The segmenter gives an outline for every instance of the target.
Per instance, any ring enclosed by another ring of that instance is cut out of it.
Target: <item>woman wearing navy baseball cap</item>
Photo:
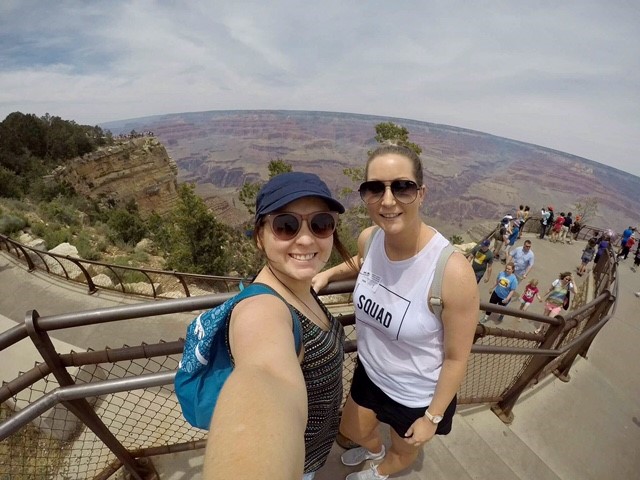
[[[335,247],[347,263],[354,263],[337,236],[338,215],[346,211],[318,176],[309,173],[289,172],[274,177],[265,184],[257,195],[254,237],[257,247],[266,256],[266,263],[254,280],[271,288],[277,295],[263,294],[244,299],[234,307],[228,326],[228,346],[236,366],[221,391],[211,424],[205,457],[204,477],[210,479],[278,478],[310,480],[325,462],[338,431],[342,392],[342,375],[344,332],[342,327],[321,302],[311,287],[312,278],[323,269]],[[302,332],[302,350],[296,352],[292,332],[298,319]],[[295,311],[297,320],[291,315],[290,306]]]

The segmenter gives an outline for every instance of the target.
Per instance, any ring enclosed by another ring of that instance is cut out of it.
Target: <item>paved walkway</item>
[[[416,480],[513,479],[560,479],[567,480],[636,479],[640,470],[640,363],[637,358],[640,341],[640,321],[637,313],[640,301],[632,292],[640,290],[640,276],[629,269],[630,259],[620,267],[619,301],[616,314],[594,341],[587,360],[580,358],[573,367],[570,383],[564,383],[552,376],[522,396],[514,409],[515,419],[511,426],[506,426],[486,407],[459,407],[452,434],[428,443],[414,468],[395,478]],[[81,288],[52,282],[45,275],[29,273],[2,252],[0,256],[0,314],[19,322],[27,310],[35,308],[42,315],[82,310],[136,302],[113,294],[101,292],[90,296]],[[183,335],[187,318],[141,319],[123,331],[117,325],[89,327],[83,332],[54,332],[58,339],[83,347],[101,348],[105,345],[137,344],[143,341],[152,342],[162,337],[167,340]],[[532,239],[537,263],[530,276],[540,279],[541,292],[545,290],[561,270],[575,270],[584,243],[569,245],[554,244],[531,237],[524,237]],[[154,462],[164,480],[201,479],[202,452],[182,453],[154,458]],[[317,480],[340,479],[353,470],[339,465],[340,448],[335,446],[326,466],[317,474]],[[487,301],[489,284],[481,284],[481,298]],[[506,328],[529,328],[506,319]],[[542,304],[534,303],[531,311],[542,312]],[[500,270],[495,264],[494,275]]]

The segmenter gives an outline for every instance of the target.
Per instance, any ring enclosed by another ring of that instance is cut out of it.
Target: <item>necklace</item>
[[[267,265],[268,268],[273,277],[296,299],[303,305],[306,307],[307,311],[311,313],[319,322],[319,326],[328,330],[330,329],[330,324],[328,320],[317,315],[309,305],[305,302],[294,292],[283,282],[281,281],[271,268],[270,265]]]

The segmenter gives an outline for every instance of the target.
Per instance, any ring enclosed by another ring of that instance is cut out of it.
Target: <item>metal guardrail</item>
[[[84,478],[107,479],[123,466],[132,479],[155,479],[150,456],[201,448],[205,445],[206,432],[189,426],[181,416],[172,384],[183,342],[180,338],[154,344],[84,352],[57,352],[47,332],[65,328],[97,328],[100,324],[143,317],[166,315],[210,308],[226,300],[232,292],[40,317],[37,311],[28,312],[24,323],[0,334],[0,352],[30,338],[43,360],[0,387],[0,478]],[[513,409],[520,395],[535,383],[553,373],[564,381],[568,381],[571,366],[578,355],[585,356],[593,339],[614,313],[617,294],[616,267],[613,254],[609,250],[594,268],[592,277],[574,297],[572,309],[567,314],[552,318],[481,302],[481,309],[547,324],[542,334],[478,325],[465,379],[458,394],[459,404],[491,404],[494,412],[507,424],[514,420]],[[355,354],[354,316],[348,313],[340,316],[348,338],[343,383],[347,387],[352,377]],[[323,295],[343,294],[342,301],[352,290],[354,282],[338,282],[328,286]]]
[[[43,251],[22,244],[0,233],[0,250],[4,250],[26,264],[29,271],[40,270],[48,274],[61,277],[68,281],[87,285],[89,295],[95,293],[99,288],[116,291],[127,294],[156,298],[175,298],[188,297],[213,293],[239,291],[238,285],[246,278],[227,276],[216,276],[116,265]]]

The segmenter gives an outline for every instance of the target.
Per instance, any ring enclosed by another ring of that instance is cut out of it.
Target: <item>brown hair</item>
[[[407,147],[398,145],[391,143],[386,143],[375,149],[369,156],[365,168],[365,180],[368,179],[368,171],[370,163],[376,158],[388,154],[395,154],[403,156],[410,160],[413,166],[413,172],[416,182],[419,187],[423,185],[423,168],[421,159],[415,151]]]

